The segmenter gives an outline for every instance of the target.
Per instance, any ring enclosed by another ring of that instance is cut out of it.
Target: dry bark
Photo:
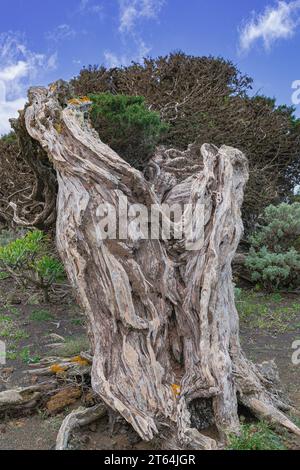
[[[107,408],[102,404],[97,404],[90,408],[85,408],[81,407],[71,412],[63,421],[57,436],[56,445],[56,450],[65,450],[68,448],[68,444],[71,433],[78,428],[82,426],[85,426],[101,418],[107,414]]]
[[[55,383],[50,381],[46,383],[29,386],[24,388],[20,387],[13,389],[0,392],[0,415],[7,413],[22,412],[27,411],[32,409],[36,409],[41,402],[55,387]]]
[[[241,211],[244,187],[248,177],[248,162],[240,151],[224,146],[219,149],[211,145],[191,146],[185,151],[159,149],[149,166],[146,177],[127,163],[103,142],[84,119],[80,107],[61,104],[59,83],[48,88],[32,88],[29,92],[29,103],[25,111],[25,121],[28,134],[42,146],[56,170],[58,182],[57,219],[57,246],[79,301],[86,313],[93,352],[92,386],[106,404],[125,418],[144,440],[150,440],[166,426],[177,436],[182,446],[209,449],[217,447],[217,442],[201,433],[201,424],[195,415],[204,403],[213,416],[208,424],[216,424],[220,440],[230,432],[239,433],[238,400],[262,418],[277,422],[299,435],[299,429],[277,410],[283,405],[271,388],[267,388],[267,380],[255,366],[244,357],[239,340],[239,322],[234,300],[231,266],[242,232]],[[99,204],[108,202],[116,208],[121,194],[126,196],[130,207],[137,203],[156,207],[163,213],[162,204],[203,202],[205,209],[205,234],[202,248],[195,251],[186,250],[185,240],[145,240],[130,232],[127,239],[103,240],[99,235],[97,211]]]
[[[32,226],[44,229],[50,227],[55,223],[56,215],[56,179],[46,154],[36,140],[31,139],[26,129],[24,118],[24,112],[20,110],[18,119],[11,119],[11,124],[17,135],[20,152],[19,156],[30,175],[30,180],[27,174],[23,175],[23,184],[26,182],[27,187],[23,187],[19,182],[16,186],[19,190],[12,194],[8,194],[8,206],[13,213],[12,222],[18,226]],[[10,179],[17,180],[10,175]],[[20,170],[17,179],[20,179]],[[28,195],[28,190],[32,191]]]

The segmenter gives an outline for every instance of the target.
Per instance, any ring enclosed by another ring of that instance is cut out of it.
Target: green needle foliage
[[[145,163],[152,155],[163,134],[168,130],[168,125],[162,122],[158,112],[150,111],[145,104],[145,99],[140,96],[114,95],[107,93],[102,93],[100,94],[92,94],[88,96],[93,102],[90,114],[93,127],[97,130],[102,141],[106,143],[131,165],[139,169],[143,168]]]

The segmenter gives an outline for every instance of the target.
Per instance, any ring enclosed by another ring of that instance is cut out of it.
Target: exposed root
[[[40,363],[32,365],[32,367],[23,373],[38,376],[51,376],[59,375],[65,378],[69,377],[73,377],[77,375],[81,375],[81,376],[86,374],[90,375],[91,369],[91,361],[89,353],[82,353],[79,355],[71,358],[51,357],[47,357],[43,359]]]
[[[268,422],[272,425],[278,425],[282,426],[291,432],[300,437],[300,429],[284,414],[272,405],[265,402],[254,397],[245,397],[241,399],[242,403],[249,408],[252,413],[259,419]]]
[[[200,450],[217,450],[218,446],[216,441],[213,439],[199,432],[197,429],[193,428],[187,428],[181,436],[182,442],[187,443],[189,448],[191,449]]]
[[[49,411],[49,402],[53,396],[57,396],[61,392],[66,390],[66,383],[74,383],[74,375],[83,377],[84,371],[85,380],[82,384],[89,391],[91,365],[82,365],[74,364],[70,358],[47,357],[39,364],[32,367],[28,372],[32,375],[50,376],[47,382],[27,387],[8,390],[0,393],[0,412],[5,414],[25,412],[32,412],[39,408],[44,408]],[[165,427],[166,431],[160,428],[158,434],[154,439],[158,444],[160,449],[177,450],[191,449],[206,450],[214,450],[222,448],[226,442],[226,431],[223,435],[219,427],[219,436],[217,440],[202,433],[200,429],[191,426],[191,419],[190,412],[185,406],[185,401],[181,399],[177,402],[179,408],[177,430],[175,424]],[[247,407],[257,419],[266,421],[272,425],[279,425],[300,437],[300,429],[284,414],[278,409],[281,408],[299,416],[299,411],[289,405],[282,402],[280,407],[276,394],[281,393],[280,389],[274,389],[268,394],[264,392],[258,399],[253,390],[245,388],[244,393],[238,393],[238,400],[243,406]],[[57,437],[56,450],[62,450],[67,449],[71,433],[77,428],[91,423],[107,414],[114,416],[115,412],[106,407],[105,403],[99,403],[89,408],[81,407],[69,414],[63,421]],[[268,367],[277,375],[275,362],[263,363],[264,368]],[[92,356],[88,353],[83,353],[79,356],[87,361],[92,362]],[[66,367],[62,376],[58,369]],[[238,428],[231,432],[240,433]],[[258,365],[256,369],[261,370],[262,365]],[[54,372],[53,365],[55,365],[58,371]],[[47,367],[39,367],[44,364]],[[264,380],[268,380],[265,375]]]
[[[44,396],[57,387],[54,381],[45,383],[23,388],[17,388],[9,390],[3,391],[0,394],[0,413],[6,413],[23,410],[27,410],[36,408],[41,401]]]
[[[81,355],[69,358],[50,357],[46,357],[37,364],[32,364],[30,368],[23,373],[36,378],[37,381],[43,379],[43,382],[26,387],[20,387],[0,392],[0,413],[10,414],[15,412],[22,413],[22,411],[34,410],[39,407],[43,407],[50,397],[66,389],[66,385],[80,386],[85,388],[86,390],[90,388],[91,358],[87,352]]]
[[[72,431],[79,427],[90,424],[106,415],[107,409],[104,404],[99,404],[89,408],[85,408],[81,407],[76,410],[71,412],[63,421],[57,436],[56,445],[56,450],[66,450],[68,446],[70,435]]]

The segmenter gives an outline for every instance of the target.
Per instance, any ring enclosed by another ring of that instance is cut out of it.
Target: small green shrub
[[[26,286],[30,284],[42,290],[44,295],[44,301],[49,302],[49,289],[53,284],[63,278],[64,274],[64,269],[62,264],[56,257],[49,253],[49,243],[46,236],[40,230],[36,230],[27,233],[26,235],[0,247],[0,270],[7,272],[19,282]]]
[[[289,249],[286,253],[272,253],[265,247],[264,247],[257,251],[252,249],[247,257],[246,266],[250,269],[252,280],[260,284],[269,291],[275,291],[282,287],[290,288],[294,286],[298,286],[300,281],[300,254],[293,248]]]
[[[227,449],[230,450],[286,450],[278,435],[273,432],[266,424],[262,422],[263,423],[251,424],[245,424],[241,425],[241,432],[240,436],[230,435]]]
[[[300,281],[300,203],[289,204],[283,203],[277,206],[272,205],[266,208],[264,215],[264,225],[260,227],[249,239],[251,246],[246,261],[246,265],[251,273],[252,280],[271,292],[280,288],[292,288],[299,285]]]
[[[264,246],[271,252],[279,253],[287,251],[292,247],[293,247],[300,252],[300,203],[296,202],[292,204],[282,203],[276,206],[271,205],[266,208],[263,215],[264,224],[249,238],[249,240],[253,248],[258,249]]]
[[[143,169],[144,165],[152,155],[163,134],[167,131],[168,125],[162,122],[158,113],[150,110],[146,106],[144,98],[139,96],[114,95],[107,93],[88,95],[93,103],[90,112],[90,116],[92,124],[99,134],[102,141],[109,145],[115,151],[125,160],[133,166],[139,169]]]
[[[6,354],[6,359],[8,360],[15,361],[18,357],[18,356],[17,352],[13,349],[11,347],[11,350],[7,351]]]
[[[0,247],[5,246],[19,237],[24,235],[23,231],[17,232],[16,232],[12,230],[1,230],[0,235]],[[9,278],[9,274],[6,272],[1,270],[1,264],[0,267],[0,281]]]
[[[37,355],[32,355],[29,346],[26,346],[20,351],[19,356],[22,361],[23,362],[27,364],[34,364],[39,362],[41,358]]]

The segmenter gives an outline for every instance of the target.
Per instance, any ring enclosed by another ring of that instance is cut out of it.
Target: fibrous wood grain
[[[255,366],[245,358],[239,343],[239,321],[234,301],[231,266],[242,232],[241,211],[244,189],[248,176],[248,162],[240,151],[227,146],[217,147],[207,144],[202,146],[192,145],[184,152],[173,149],[158,149],[145,174],[133,168],[103,142],[85,119],[80,106],[62,104],[59,83],[48,88],[34,88],[29,91],[29,102],[24,115],[26,128],[31,138],[37,141],[47,154],[57,174],[58,186],[56,237],[58,249],[79,301],[87,316],[89,333],[93,351],[92,386],[107,405],[122,415],[145,440],[151,440],[165,425],[175,433],[182,445],[210,449],[217,447],[216,441],[203,435],[191,415],[201,401],[212,408],[212,423],[217,427],[220,439],[230,432],[239,432],[238,400],[256,412],[276,419],[276,395],[266,388],[263,376]],[[190,204],[193,209],[198,202],[204,209],[204,234],[201,248],[194,250],[187,249],[184,236],[180,239],[145,239],[139,231],[130,229],[127,238],[103,239],[99,230],[99,206],[107,203],[117,209],[121,196],[127,197],[129,213],[138,204],[156,208],[163,218],[170,217],[165,211],[165,205]],[[277,415],[278,422],[296,432],[289,420]]]

